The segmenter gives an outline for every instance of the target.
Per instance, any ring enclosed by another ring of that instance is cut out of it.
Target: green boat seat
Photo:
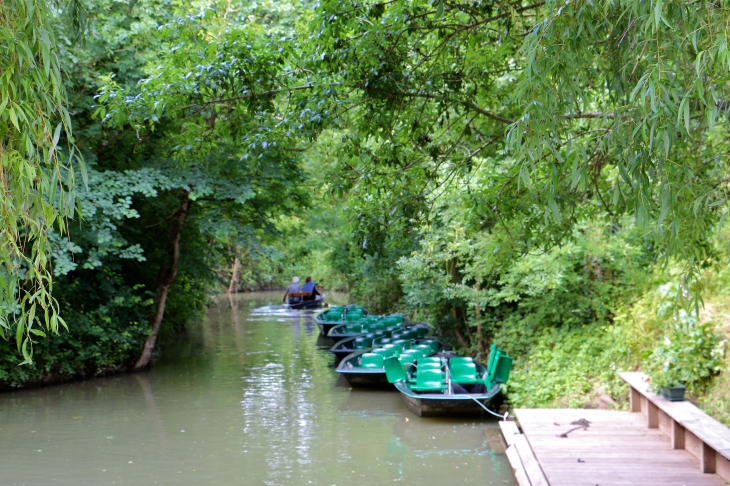
[[[371,334],[374,334],[374,339],[382,339],[388,337],[390,337],[383,331],[375,331]]]
[[[400,362],[404,365],[409,364],[413,364],[415,361],[415,357],[409,354],[401,354],[398,358]]]
[[[414,391],[421,392],[434,392],[432,393],[442,392],[446,389],[446,385],[444,383],[444,376],[441,370],[431,369],[425,369],[418,372],[415,384],[409,385],[409,388]]]
[[[345,325],[345,329],[346,333],[351,334],[358,334],[362,332],[362,326],[360,323],[356,322],[354,323],[348,323]]]
[[[417,349],[422,351],[425,357],[426,356],[432,354],[432,350],[430,345],[426,344],[418,344],[410,347],[412,348],[409,349]]]
[[[434,369],[439,370],[443,369],[440,363],[430,362],[423,362],[423,363],[419,360],[416,364],[417,372],[419,372],[422,370],[429,370]]]
[[[451,382],[459,384],[475,384],[479,382],[477,374],[477,370],[476,366],[473,362],[469,363],[463,362],[458,362],[454,363],[451,363],[449,368],[450,372]]]
[[[449,361],[452,365],[456,363],[473,363],[473,358],[471,357],[455,356],[457,357],[451,357]]]
[[[488,374],[491,374],[494,364],[496,364],[496,359],[498,354],[501,354],[501,352],[497,347],[495,344],[491,344],[490,347],[490,351],[487,363],[487,366]]]
[[[501,355],[495,367],[493,378],[493,382],[498,384],[507,382],[509,377],[513,361],[512,357],[505,355]]]
[[[381,321],[376,321],[372,323],[371,322],[370,328],[374,331],[383,331],[385,330],[385,326],[383,322]]]
[[[415,331],[416,337],[417,338],[423,337],[427,335],[429,331],[429,329],[425,327],[417,327],[412,329]]]
[[[372,369],[381,368],[384,366],[384,356],[380,354],[374,353],[364,353],[361,357],[360,368]]]
[[[362,349],[366,349],[372,347],[372,338],[369,338],[365,336],[361,336],[363,337],[357,337],[354,341],[354,348],[359,350]]]
[[[423,357],[418,360],[418,364],[432,363],[437,364],[441,367],[442,361],[441,363],[441,358],[437,357]]]
[[[416,329],[410,328],[405,332],[405,336],[403,336],[407,339],[416,339],[419,337]]]
[[[372,353],[377,354],[378,354],[385,357],[390,356],[399,356],[400,353],[398,348],[390,348],[380,347],[372,350]]]
[[[423,354],[421,350],[413,349],[407,349],[402,352],[402,354],[408,354],[413,356],[415,361],[423,357]]]
[[[402,315],[398,314],[394,314],[387,317],[389,321],[398,325],[402,325],[404,321],[404,317]]]
[[[390,357],[384,360],[384,365],[387,379],[389,383],[393,383],[406,381],[407,377],[407,373],[403,363],[400,360],[400,358]]]
[[[397,339],[393,337],[391,339],[391,343],[395,344],[402,345],[402,349],[407,349],[411,343],[407,340],[403,339]]]
[[[399,356],[403,350],[403,346],[399,344],[391,343],[387,343],[382,346],[385,349],[390,349],[395,350],[396,356]]]
[[[426,345],[430,347],[432,353],[434,353],[438,352],[440,345],[440,344],[437,340],[433,339],[422,339],[419,344]]]
[[[489,389],[495,384],[506,383],[510,373],[513,359],[507,355],[504,351],[496,347],[493,343],[490,348],[490,352],[487,369],[487,375],[485,380],[485,384]]]

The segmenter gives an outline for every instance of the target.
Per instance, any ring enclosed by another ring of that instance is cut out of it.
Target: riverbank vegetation
[[[724,80],[729,61],[726,26],[730,11],[715,4],[627,0],[611,2],[497,2],[492,0],[360,2],[341,0],[274,2],[114,2],[89,0],[76,7],[47,5],[50,13],[76,13],[41,43],[36,58],[50,48],[58,65],[50,82],[62,87],[46,105],[48,127],[23,147],[53,147],[42,173],[58,191],[28,205],[50,204],[58,214],[14,216],[21,229],[7,240],[37,242],[5,261],[7,334],[20,337],[1,344],[0,382],[11,387],[147,366],[162,341],[202,314],[210,296],[219,292],[282,286],[293,275],[311,275],[324,289],[343,290],[375,312],[402,311],[437,325],[444,337],[463,351],[482,357],[494,341],[518,359],[508,390],[513,405],[605,406],[625,396],[614,374],[619,369],[644,369],[658,381],[683,381],[699,402],[725,421],[730,382],[725,344],[728,333],[727,211],[728,89]],[[53,273],[52,299],[31,294],[31,288],[52,289],[44,273]],[[2,147],[18,147],[16,132],[3,135]],[[23,149],[16,156],[30,162],[41,151]],[[23,134],[4,105],[0,117]],[[57,314],[70,325],[58,332]],[[9,107],[26,103],[13,93]],[[17,367],[19,345],[26,363]],[[3,16],[21,15],[3,6]]]

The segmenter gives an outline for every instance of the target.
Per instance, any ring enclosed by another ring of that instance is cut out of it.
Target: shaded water
[[[505,457],[490,449],[485,433],[498,428],[494,420],[420,419],[407,410],[397,392],[351,390],[343,379],[338,379],[332,365],[333,359],[311,319],[311,314],[277,311],[275,307],[262,307],[280,300],[279,292],[237,295],[232,302],[223,297],[207,318],[168,349],[153,371],[0,395],[0,485],[246,485],[451,485],[455,484],[510,485],[515,483]]]

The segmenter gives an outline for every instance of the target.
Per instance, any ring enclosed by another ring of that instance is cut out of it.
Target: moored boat
[[[354,387],[375,387],[390,386],[385,372],[384,361],[387,357],[395,357],[402,363],[412,363],[419,359],[436,355],[445,349],[444,343],[433,337],[424,337],[419,339],[387,338],[388,343],[383,344],[379,347],[357,351],[352,353],[343,359],[336,370],[340,375],[344,376],[350,385]]]
[[[327,336],[328,332],[335,326],[349,322],[356,321],[368,316],[368,312],[362,306],[354,305],[346,305],[344,306],[335,306],[331,307],[327,310],[316,315],[314,319],[319,329],[322,336]]]
[[[421,338],[428,334],[432,329],[428,324],[421,323],[388,329],[378,330],[376,325],[374,332],[369,332],[342,339],[329,349],[335,356],[335,365],[339,364],[343,358],[356,351],[363,351],[402,339],[409,340]]]
[[[326,335],[337,342],[341,340],[362,334],[373,333],[380,331],[392,331],[409,323],[405,317],[401,314],[392,314],[383,316],[367,316],[357,320],[352,320],[338,325],[331,328]]]
[[[394,384],[406,403],[407,408],[420,417],[432,416],[479,415],[486,414],[486,408],[500,392],[502,383],[507,383],[513,360],[502,351],[492,346],[487,367],[468,357],[423,357],[411,364],[405,364],[392,355],[384,360],[388,382]]]

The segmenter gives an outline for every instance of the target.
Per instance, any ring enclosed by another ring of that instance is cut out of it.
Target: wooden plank
[[[721,486],[721,480],[714,474],[702,474],[698,460],[684,450],[674,448],[668,437],[657,429],[647,429],[645,419],[637,413],[600,410],[577,410],[563,409],[545,410],[519,409],[515,412],[524,435],[513,438],[527,472],[527,465],[522,457],[521,437],[525,438],[549,486],[599,485],[634,486],[642,485],[685,486]],[[590,421],[588,428],[573,430],[566,438],[558,437],[573,427],[578,418]],[[730,462],[716,462],[716,468],[730,469]],[[676,442],[680,441],[680,432],[676,432]],[[686,437],[694,437],[687,430]],[[672,423],[664,423],[667,428]]]
[[[671,440],[672,448],[676,450],[685,448],[685,429],[682,425],[677,422],[673,420],[672,423],[672,428],[670,440]]]
[[[532,486],[528,478],[518,452],[515,446],[511,445],[506,449],[506,455],[510,464],[512,468],[515,479],[518,486]]]
[[[730,461],[729,461],[720,455],[716,456],[716,474],[726,482],[730,483]]]
[[[513,436],[514,445],[519,453],[523,465],[528,478],[532,486],[550,486],[539,463],[536,458],[530,445],[524,435]]]
[[[700,468],[703,473],[716,473],[716,453],[714,449],[710,446],[704,443],[702,445],[702,450],[700,460]]]
[[[730,429],[708,415],[689,402],[685,401],[679,402],[671,402],[660,395],[651,392],[649,385],[645,380],[642,373],[626,373],[619,373],[619,375],[634,390],[652,404],[657,407],[686,429],[691,432],[701,441],[716,451],[726,459],[730,459],[730,454],[726,451],[730,449]],[[652,413],[651,405],[649,405],[647,412]],[[647,416],[647,422],[651,421]]]
[[[499,421],[499,425],[505,440],[508,446],[513,445],[514,441],[514,437],[521,435],[521,433],[518,428],[516,422],[512,421]]]
[[[647,423],[647,428],[654,429],[659,427],[659,418],[658,414],[660,409],[652,402],[649,399],[647,402],[647,415],[646,419]]]
[[[641,395],[637,390],[630,386],[630,412],[641,412]]]

